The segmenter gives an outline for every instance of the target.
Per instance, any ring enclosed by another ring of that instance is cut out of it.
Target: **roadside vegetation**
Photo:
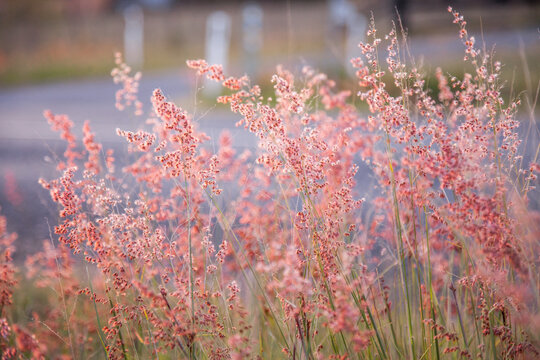
[[[121,86],[116,97],[118,110],[131,111],[141,122],[141,131],[116,130],[130,149],[131,163],[123,168],[115,167],[115,154],[95,141],[90,122],[84,123],[82,139],[76,138],[69,116],[45,111],[45,118],[66,142],[66,151],[57,158],[58,178],[38,180],[58,209],[58,218],[41,250],[20,266],[11,261],[17,236],[7,233],[5,218],[0,220],[0,347],[2,358],[221,359],[533,359],[540,356],[540,235],[538,179],[539,144],[525,143],[521,126],[537,132],[534,117],[538,86],[509,101],[503,99],[501,75],[504,66],[469,35],[463,16],[448,8],[464,46],[463,65],[467,72],[457,77],[438,67],[434,73],[436,92],[428,89],[423,71],[409,60],[399,26],[395,26],[385,35],[378,32],[372,17],[365,42],[360,44],[363,56],[351,60],[356,70],[355,90],[340,89],[327,75],[306,66],[298,75],[279,66],[271,79],[272,97],[261,95],[261,88],[246,77],[229,77],[220,66],[201,60],[187,61],[201,85],[206,80],[219,82],[225,91],[216,100],[238,115],[238,125],[260,141],[257,152],[238,151],[229,132],[214,140],[198,130],[196,118],[155,89],[150,106],[136,96],[140,79],[117,54],[113,78]],[[531,123],[517,121],[518,110],[531,114]]]

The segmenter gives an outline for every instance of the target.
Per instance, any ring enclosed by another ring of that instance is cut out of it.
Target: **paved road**
[[[103,134],[99,130],[126,126],[133,127],[138,120],[127,111],[123,112],[117,111],[114,105],[115,92],[120,86],[113,83],[111,78],[99,79],[30,86],[0,91],[0,107],[2,111],[0,125],[0,139],[13,139],[22,140],[37,139],[50,140],[58,137],[48,130],[49,126],[42,115],[44,109],[49,109],[56,113],[68,114],[76,124],[80,124],[86,119],[90,120],[102,140],[111,140],[117,136],[111,137],[106,130]],[[168,97],[175,99],[188,96],[193,87],[186,75],[182,76],[179,70],[172,70],[162,73],[152,74],[144,76],[140,85],[139,97],[148,107],[148,101],[154,89],[160,87]]]
[[[59,139],[58,134],[52,131],[42,114],[44,109],[49,109],[56,113],[68,114],[75,124],[75,132],[80,140],[82,124],[85,120],[90,120],[92,129],[96,134],[96,140],[104,144],[105,148],[113,148],[117,157],[121,160],[126,148],[124,139],[116,135],[115,129],[136,130],[144,126],[144,117],[135,117],[131,111],[119,112],[114,105],[115,92],[120,86],[114,84],[110,78],[103,79],[30,86],[0,91],[0,204],[2,211],[8,218],[9,229],[19,234],[18,248],[20,249],[19,255],[32,250],[36,243],[48,237],[49,230],[47,220],[54,226],[57,215],[47,192],[36,183],[39,177],[50,179],[59,176],[54,170],[54,160],[55,154],[61,155],[65,149],[65,142]],[[181,73],[179,69],[166,72],[143,75],[138,97],[145,103],[145,112],[150,110],[150,97],[153,90],[158,87],[172,100],[182,99],[190,102],[186,109],[193,110],[194,78]],[[249,134],[234,127],[238,117],[222,110],[208,109],[209,105],[199,104],[195,117],[203,131],[216,139],[223,128],[230,128],[238,147],[255,147],[255,139]],[[20,200],[10,201],[8,188],[13,185],[12,179],[16,179],[16,185]]]

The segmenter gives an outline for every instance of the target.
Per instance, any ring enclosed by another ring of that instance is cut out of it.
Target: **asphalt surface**
[[[128,157],[126,142],[116,134],[116,128],[133,131],[146,127],[144,116],[136,117],[131,110],[118,111],[115,106],[115,92],[119,87],[109,78],[101,79],[30,86],[0,91],[0,199],[1,213],[8,218],[8,230],[18,233],[18,257],[35,250],[35,246],[49,237],[49,226],[53,227],[57,220],[57,210],[46,191],[37,182],[39,178],[52,179],[60,176],[55,169],[56,159],[61,156],[66,148],[66,143],[60,139],[59,134],[51,130],[43,115],[44,109],[49,109],[56,114],[67,114],[74,123],[74,131],[79,141],[82,137],[82,124],[88,119],[98,142],[102,143],[105,149],[112,148],[115,153],[118,169],[126,163],[121,160]],[[255,138],[250,134],[234,126],[239,117],[223,109],[217,109],[205,102],[194,103],[195,77],[182,74],[179,69],[166,72],[143,75],[139,90],[139,97],[144,104],[145,114],[150,111],[150,97],[154,89],[159,87],[168,98],[174,101],[181,99],[190,103],[185,107],[192,114],[200,129],[216,140],[223,129],[230,129],[236,148],[256,147]]]

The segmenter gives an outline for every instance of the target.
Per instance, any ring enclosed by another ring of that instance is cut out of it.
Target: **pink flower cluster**
[[[5,251],[0,263],[0,343],[6,359],[18,356],[80,358],[100,351],[107,359],[156,357],[228,359],[289,357],[293,359],[400,358],[533,358],[538,355],[540,320],[538,299],[538,213],[528,207],[540,167],[533,162],[516,171],[521,143],[516,131],[519,101],[504,102],[500,80],[501,65],[476,48],[460,14],[451,10],[465,46],[466,64],[473,70],[458,79],[437,68],[438,93],[427,91],[421,70],[404,62],[396,28],[381,40],[372,19],[368,32],[369,41],[360,45],[363,56],[353,59],[359,90],[355,95],[367,105],[368,114],[356,107],[351,90],[342,90],[326,75],[306,66],[299,75],[279,67],[271,80],[274,98],[263,98],[260,86],[252,85],[247,77],[226,77],[221,66],[197,59],[186,63],[200,76],[219,82],[226,92],[217,99],[241,119],[236,123],[258,140],[258,148],[237,154],[230,131],[223,131],[214,150],[189,113],[166,98],[158,88],[151,98],[154,113],[147,121],[154,129],[116,132],[130,144],[130,159],[121,176],[114,175],[113,152],[105,152],[85,122],[80,152],[68,117],[45,112],[46,118],[68,143],[58,180],[39,180],[58,206],[60,222],[41,252],[27,259],[26,280],[37,289],[54,289],[45,309],[36,309],[25,327],[12,321],[3,308],[11,305],[15,280],[10,254],[13,237],[7,237],[5,221],[0,217],[0,250]],[[136,103],[138,75],[133,78],[118,56],[114,78],[125,86],[116,96],[121,107]],[[379,47],[386,43],[388,58],[380,62]]]

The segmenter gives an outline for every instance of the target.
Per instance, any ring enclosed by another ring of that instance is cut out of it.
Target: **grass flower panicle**
[[[68,144],[63,161],[58,163],[59,179],[39,180],[58,206],[59,222],[41,251],[27,259],[25,272],[18,273],[11,259],[14,235],[7,235],[5,219],[0,217],[0,348],[4,359],[28,357],[241,359],[254,358],[324,359],[328,358],[387,359],[525,359],[537,357],[540,349],[538,212],[531,205],[540,168],[535,157],[527,164],[520,155],[519,100],[503,102],[500,79],[501,65],[478,47],[461,15],[449,7],[465,49],[464,62],[472,71],[458,78],[436,68],[437,91],[428,91],[423,71],[405,61],[406,47],[396,28],[379,38],[372,18],[367,34],[369,40],[359,45],[363,55],[350,61],[356,69],[357,91],[343,90],[325,75],[307,66],[297,75],[279,66],[271,79],[273,94],[269,99],[247,76],[228,77],[221,66],[194,59],[186,63],[197,75],[222,84],[225,93],[216,99],[240,118],[237,124],[259,141],[257,150],[238,152],[230,132],[225,130],[214,145],[191,115],[155,89],[147,122],[152,130],[116,131],[128,144],[128,162],[116,173],[113,153],[97,142],[88,122],[84,124],[81,145],[73,134],[73,123],[65,116],[45,112],[46,119]],[[133,105],[140,116],[143,108],[136,96],[140,74],[132,75],[118,55],[112,79],[123,86],[115,96],[120,110]],[[353,99],[366,103],[368,114],[358,110]]]

